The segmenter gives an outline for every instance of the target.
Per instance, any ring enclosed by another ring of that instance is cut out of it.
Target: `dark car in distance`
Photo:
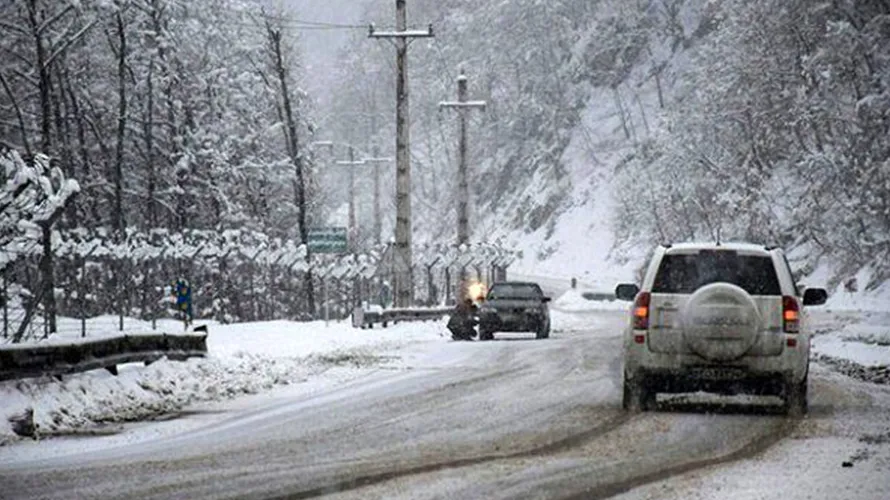
[[[550,318],[548,304],[550,297],[546,297],[538,284],[530,282],[499,282],[491,286],[484,302],[479,311],[479,340],[493,340],[495,332],[534,332],[537,339],[544,339],[549,337],[550,329]]]

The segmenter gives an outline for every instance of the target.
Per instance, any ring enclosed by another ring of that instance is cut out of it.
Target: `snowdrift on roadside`
[[[326,328],[323,322],[303,323],[279,321],[212,327],[208,339],[209,357],[179,362],[161,360],[148,366],[133,364],[120,367],[118,377],[102,369],[64,377],[62,381],[50,378],[36,378],[0,383],[0,444],[16,439],[9,418],[33,409],[38,436],[74,433],[99,423],[134,421],[178,411],[192,403],[227,399],[244,394],[255,394],[278,385],[298,383],[336,366],[366,367],[388,362],[381,352],[397,349],[411,342],[444,341],[444,326],[439,323],[406,323],[383,330],[357,330],[347,323],[333,322]]]

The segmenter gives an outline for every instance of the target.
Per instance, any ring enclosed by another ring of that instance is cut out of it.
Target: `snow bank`
[[[354,329],[347,322],[332,322],[326,327],[324,322],[301,323],[278,321],[211,327],[208,339],[209,357],[181,362],[162,360],[147,366],[133,364],[121,366],[117,377],[101,369],[64,377],[62,381],[47,378],[0,382],[0,444],[16,439],[9,419],[33,407],[38,436],[74,433],[99,423],[133,421],[175,412],[190,404],[203,401],[216,401],[244,394],[254,394],[278,385],[300,383],[335,366],[366,367],[388,362],[390,358],[382,353],[416,342],[445,342],[444,325],[438,322],[422,323],[404,323],[387,329],[373,330]]]
[[[846,324],[814,337],[812,347],[813,355],[816,360],[830,366],[837,371],[858,379],[877,383],[890,384],[890,313],[865,313],[854,316],[853,322],[847,317]]]

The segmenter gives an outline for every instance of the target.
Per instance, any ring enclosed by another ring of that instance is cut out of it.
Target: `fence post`
[[[150,318],[152,331],[155,331],[157,326],[156,322],[158,314],[158,306],[160,298],[153,294],[156,292],[153,280],[149,280],[149,276],[162,276],[162,274],[153,272],[152,273],[154,266],[151,260],[146,260],[146,272],[144,282],[144,287],[146,287],[147,301],[147,314],[150,314]],[[160,269],[163,269],[162,259],[159,255],[157,262],[156,262]]]
[[[324,312],[325,326],[328,327],[329,325],[330,314],[329,305],[328,287],[327,282],[327,278],[322,276],[322,282],[324,302]]]
[[[217,318],[220,322],[225,323],[226,313],[226,300],[225,300],[227,289],[226,277],[227,271],[227,258],[231,250],[229,250],[219,258],[218,263],[219,282],[213,284],[213,295],[212,304],[214,305],[218,302],[220,307],[219,312],[219,318]]]
[[[351,290],[350,294],[351,296],[349,312],[350,314],[360,302],[360,288],[357,275],[351,276]]]
[[[278,299],[281,295],[281,276],[286,273],[275,273],[274,270],[277,267],[281,267],[281,262],[285,255],[283,250],[274,261],[266,260],[269,262],[267,290],[267,304],[269,320],[280,319],[286,317],[286,312],[279,310],[279,305],[283,302]]]
[[[445,267],[444,272],[445,283],[444,288],[444,295],[443,297],[445,306],[449,304],[449,300],[453,297],[453,293],[451,283],[451,274],[450,265]]]
[[[435,263],[428,265],[426,269],[427,287],[427,304],[430,306],[435,306],[438,302],[438,292],[435,284],[435,280],[433,270]]]
[[[119,320],[119,331],[124,331],[124,310],[125,304],[123,280],[123,270],[124,262],[122,258],[118,262],[116,266],[114,266],[117,270],[117,276],[116,280],[118,291],[117,289],[117,294],[119,306],[118,308]]]
[[[163,285],[161,288],[161,297],[156,296],[152,293],[152,299],[150,303],[152,304],[151,327],[154,332],[157,328],[157,319],[160,315],[161,311],[161,304],[163,299],[164,287]],[[160,263],[161,270],[163,270],[163,265],[164,264]]]
[[[81,336],[82,338],[86,336],[86,301],[85,296],[86,292],[85,288],[86,278],[85,272],[86,266],[86,257],[82,257],[80,264],[80,279],[78,285],[78,293],[81,324]]]
[[[7,273],[5,267],[3,270],[3,326],[3,335],[4,339],[8,338],[8,329],[9,325],[8,310],[9,297],[8,288],[8,278]]]
[[[164,299],[165,286],[166,279],[162,281],[160,297],[153,294],[157,292],[156,286],[152,286],[152,298],[151,302],[152,306],[152,313],[151,322],[153,331],[157,329],[157,318],[160,316],[162,308],[162,302]],[[156,263],[157,269],[155,273],[152,273],[153,276],[166,276],[165,262],[167,247],[163,247],[157,257]]]
[[[50,332],[50,312],[45,303],[44,304],[44,315],[43,328],[44,332],[43,335],[43,339],[48,339]],[[42,294],[45,298],[46,293]],[[53,292],[54,294],[54,289]]]

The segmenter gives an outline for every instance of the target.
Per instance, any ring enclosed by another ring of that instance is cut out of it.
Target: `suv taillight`
[[[800,319],[800,307],[797,299],[791,296],[783,296],[782,300],[783,306],[783,329],[785,333],[790,333],[794,334],[799,333]]]
[[[651,296],[649,292],[640,292],[637,296],[633,308],[633,329],[648,329],[649,323],[649,312]]]

